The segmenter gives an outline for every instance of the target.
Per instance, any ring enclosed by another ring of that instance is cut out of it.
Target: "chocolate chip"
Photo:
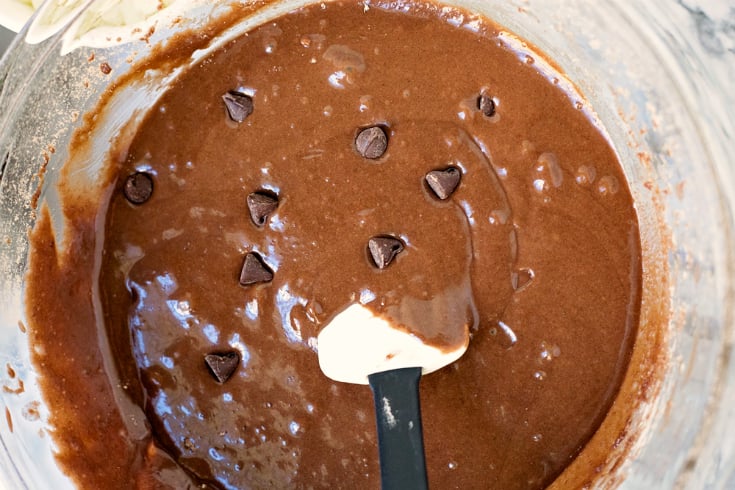
[[[269,214],[276,210],[278,206],[278,198],[276,196],[264,191],[260,191],[249,194],[246,199],[251,218],[254,224],[258,226],[262,226],[264,225]]]
[[[263,261],[259,254],[250,251],[245,257],[241,271],[239,282],[244,286],[272,281],[273,277],[273,272]]]
[[[439,199],[444,200],[450,197],[460,183],[461,175],[460,171],[456,168],[450,167],[444,170],[437,170],[426,173],[425,180],[429,187]]]
[[[391,263],[398,253],[402,252],[404,248],[403,244],[399,239],[389,236],[378,236],[370,239],[368,243],[368,249],[375,265],[379,269],[384,269]]]
[[[483,115],[487,117],[491,117],[495,114],[496,110],[496,105],[494,101],[490,96],[484,94],[478,95],[477,104],[477,108]]]
[[[370,159],[378,159],[384,154],[387,148],[388,138],[382,127],[377,126],[373,126],[360,130],[355,139],[355,147],[358,153],[365,158]]]
[[[224,383],[232,376],[240,362],[240,355],[235,351],[229,351],[231,352],[217,353],[212,353],[205,355],[204,360],[210,372],[218,383]]]
[[[141,204],[146,202],[151,197],[153,190],[153,179],[148,173],[142,172],[135,172],[127,177],[123,190],[125,196],[128,201],[134,204]]]
[[[222,96],[229,118],[235,122],[242,123],[253,111],[253,101],[251,97],[240,92],[234,91],[229,91]]]

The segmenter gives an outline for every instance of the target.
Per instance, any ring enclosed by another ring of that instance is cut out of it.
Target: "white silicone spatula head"
[[[359,304],[353,304],[336,316],[318,335],[318,356],[321,369],[326,376],[337,381],[358,384],[368,384],[368,376],[374,373],[409,367],[422,367],[422,374],[428,374],[452,363],[463,355],[469,345],[469,326],[465,328],[464,342],[457,343],[454,347],[449,348],[430,345],[404,329],[396,327],[388,320],[376,315],[368,308]]]

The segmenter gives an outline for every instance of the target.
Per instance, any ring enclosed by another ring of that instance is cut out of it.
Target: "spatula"
[[[359,384],[369,384],[373,392],[376,415],[382,490],[421,490],[428,489],[418,388],[421,375],[435,371],[454,362],[464,354],[469,343],[469,328],[465,329],[464,343],[451,349],[443,349],[424,342],[403,327],[394,325],[391,321],[376,315],[369,309],[359,304],[353,304],[335,317],[318,335],[318,352],[320,367],[325,375],[336,381]]]

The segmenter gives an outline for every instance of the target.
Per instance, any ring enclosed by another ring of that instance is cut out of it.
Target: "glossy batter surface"
[[[57,260],[47,215],[36,226],[28,294],[37,361],[44,376],[62,464],[84,486],[160,488],[204,484],[217,488],[378,488],[379,474],[371,393],[367,387],[332,383],[318,370],[316,336],[323,325],[349,305],[358,301],[436,346],[452,346],[459,325],[471,325],[471,346],[457,364],[422,378],[421,389],[429,478],[435,488],[536,489],[549,484],[579,452],[605,416],[625,371],[639,314],[640,247],[634,206],[614,151],[572,98],[504,44],[496,26],[482,19],[455,27],[458,12],[412,2],[406,11],[348,2],[312,6],[268,23],[225,46],[182,75],[149,114],[117,169],[105,220],[80,222],[71,260]],[[360,129],[378,126],[387,136],[387,149],[377,158],[366,158],[354,142]],[[375,236],[398,238],[404,249],[382,270],[371,257],[367,242]],[[462,180],[444,200],[426,182],[429,171],[459,169]],[[254,253],[273,276],[270,281],[241,285],[244,257]],[[252,220],[247,198],[256,192],[278,201],[260,224]],[[248,96],[253,110],[243,118],[227,110],[222,95]],[[237,356],[234,371],[218,378],[206,355]],[[132,194],[128,178],[138,172],[152,179],[152,191]]]

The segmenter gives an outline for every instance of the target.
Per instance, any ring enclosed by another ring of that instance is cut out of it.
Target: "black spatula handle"
[[[371,374],[368,378],[374,397],[376,414],[382,490],[428,490],[419,398],[419,383],[421,376],[421,368],[403,368]]]

